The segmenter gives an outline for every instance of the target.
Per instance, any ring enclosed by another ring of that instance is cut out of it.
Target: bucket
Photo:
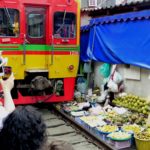
[[[136,146],[137,150],[150,150],[150,140],[144,140],[140,139],[135,136],[135,138]]]

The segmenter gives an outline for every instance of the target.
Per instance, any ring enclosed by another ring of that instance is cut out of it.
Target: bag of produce
[[[77,80],[77,90],[83,94],[86,93],[87,85],[87,80],[83,77],[79,77]]]
[[[118,84],[123,80],[121,74],[118,72],[116,70],[113,76],[113,81],[117,84]]]
[[[108,90],[104,90],[106,91],[102,91],[101,96],[98,97],[97,100],[98,103],[103,103],[106,99],[107,94],[108,96]]]
[[[107,85],[107,86],[109,89],[109,91],[114,92],[118,92],[118,85],[111,79],[110,79]]]
[[[91,63],[84,63],[83,70],[84,73],[91,73],[92,71],[91,67]]]

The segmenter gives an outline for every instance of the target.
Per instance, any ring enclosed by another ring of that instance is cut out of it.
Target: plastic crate
[[[90,126],[86,123],[80,119],[81,120],[77,122],[80,122],[80,126],[81,125],[86,129],[90,130]]]
[[[131,139],[123,141],[119,141],[111,140],[109,137],[108,142],[108,143],[114,146],[115,148],[120,149],[127,148],[131,147]]]
[[[92,134],[93,132],[96,136],[100,136],[99,135],[97,131],[97,129],[98,128],[95,127],[91,128],[91,130]]]
[[[79,118],[81,117],[75,117],[75,121],[81,125],[83,124],[83,121]]]
[[[110,133],[100,133],[100,138],[105,141],[108,141],[108,137],[106,136]]]

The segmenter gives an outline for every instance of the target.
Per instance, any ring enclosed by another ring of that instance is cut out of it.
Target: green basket
[[[132,137],[132,135],[130,134],[128,134],[129,136],[125,138],[115,138],[111,137],[111,134],[108,135],[108,136],[111,140],[116,141],[126,141],[131,139]]]
[[[127,137],[129,138],[121,138],[123,139],[109,137],[111,140],[118,141],[125,141],[131,139],[131,136]]]

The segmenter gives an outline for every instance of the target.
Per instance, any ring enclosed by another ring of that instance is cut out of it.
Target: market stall
[[[150,141],[149,116],[150,108],[150,104],[149,100],[130,93],[125,93],[124,82],[123,78],[117,69],[116,64],[120,64],[131,65],[145,68],[150,69],[149,49],[150,45],[149,39],[150,31],[150,11],[145,9],[144,11],[140,11],[104,17],[91,19],[89,25],[81,27],[81,61],[85,62],[89,62],[93,61],[98,62],[105,62],[99,68],[99,72],[103,78],[103,83],[102,87],[98,88],[92,89],[86,84],[87,80],[82,80],[82,82],[77,82],[77,91],[75,92],[75,96],[76,102],[61,105],[61,109],[69,115],[73,117],[78,123],[91,132],[102,139],[103,141],[117,149],[121,149],[125,148],[128,149],[149,150]]]
[[[101,139],[104,143],[108,144],[116,149],[126,149],[130,148],[134,150],[134,149],[138,148],[138,150],[142,150],[140,147],[141,147],[141,143],[145,145],[145,149],[144,150],[148,150],[148,147],[150,143],[150,129],[148,125],[147,126],[148,113],[150,109],[150,103],[148,102],[144,99],[134,95],[128,95],[124,96],[120,96],[114,99],[113,102],[115,106],[111,106],[109,105],[105,106],[102,104],[97,103],[92,101],[86,102],[79,102],[75,101],[70,103],[59,104],[58,103],[56,107],[65,113],[69,116],[70,116],[79,124],[96,136]],[[137,110],[136,107],[137,105],[139,105]]]

